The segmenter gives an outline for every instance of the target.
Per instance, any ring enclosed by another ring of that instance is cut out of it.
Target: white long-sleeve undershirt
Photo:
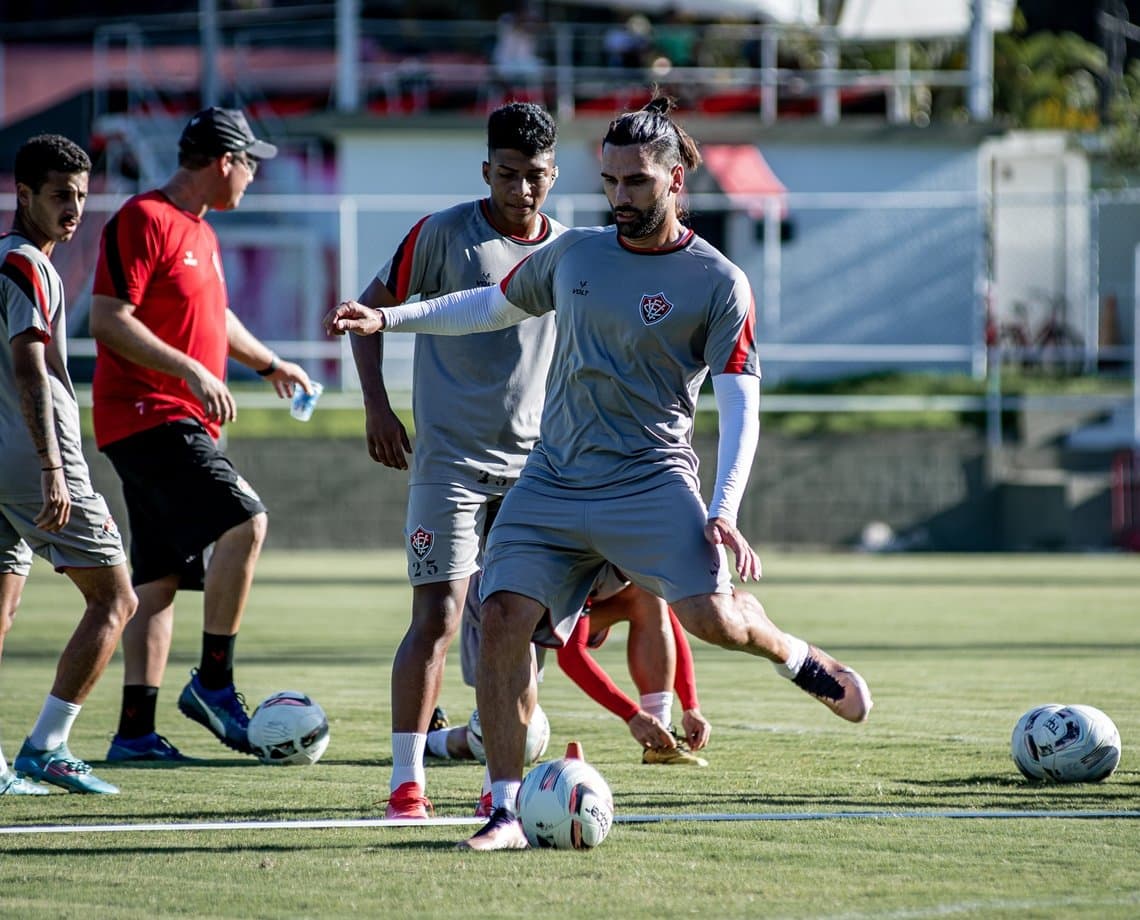
[[[719,436],[716,480],[709,509],[709,518],[721,518],[735,525],[738,511],[749,476],[759,437],[760,379],[750,374],[721,374],[712,378],[719,419]]]
[[[532,315],[511,304],[498,285],[449,293],[435,298],[382,309],[385,323],[384,331],[424,333],[446,335],[457,335],[498,330],[517,324]]]

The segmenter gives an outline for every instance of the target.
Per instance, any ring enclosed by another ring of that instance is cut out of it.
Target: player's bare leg
[[[61,654],[51,692],[54,697],[81,705],[105,670],[137,605],[137,598],[131,587],[126,564],[108,567],[90,568],[67,568],[66,573],[81,591],[86,603],[84,614]]]
[[[732,595],[722,594],[695,596],[672,603],[674,612],[685,629],[711,644],[767,658],[775,664],[779,673],[791,680],[842,718],[852,722],[865,721],[873,705],[867,685],[861,676],[826,653],[779,629],[768,617],[759,601],[748,592],[738,589]]]
[[[454,580],[414,586],[411,622],[398,648],[393,661],[390,688],[392,719],[393,771],[390,782],[391,795],[386,815],[395,818],[427,818],[431,805],[425,796],[426,782],[423,759],[426,736],[439,696],[444,674],[448,649],[459,629],[469,579]]]
[[[161,686],[168,658],[173,632],[174,600],[178,584],[178,575],[174,575],[137,586],[138,606],[137,612],[123,632],[124,666],[124,685]]]
[[[21,598],[23,588],[26,582],[26,576],[13,573],[0,573],[0,655],[2,655],[4,640],[13,623]]]
[[[205,574],[204,597],[204,631],[216,635],[237,635],[252,585],[255,569],[267,532],[267,516],[263,511],[223,533],[216,542]]]
[[[459,846],[464,849],[485,850],[520,849],[528,846],[517,816],[517,795],[523,774],[527,726],[537,697],[530,647],[531,636],[544,611],[542,605],[533,599],[509,592],[496,592],[482,604],[482,635],[477,678],[476,696],[482,724],[487,767],[492,785],[492,813],[487,825]]]

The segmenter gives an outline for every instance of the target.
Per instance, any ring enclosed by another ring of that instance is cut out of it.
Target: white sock
[[[808,644],[803,640],[789,634],[785,634],[785,638],[789,645],[789,656],[783,663],[772,662],[778,674],[790,680],[796,677],[808,655]]]
[[[2,750],[0,750],[0,775],[4,774],[8,772],[9,766],[3,754]]]
[[[640,697],[640,706],[647,713],[655,718],[667,727],[671,725],[671,711],[674,695],[670,690],[643,694]]]
[[[490,792],[492,788],[492,784],[490,779],[489,770],[485,769],[483,776],[483,783],[481,792],[481,796]]]
[[[394,791],[405,782],[415,782],[421,790],[426,789],[426,776],[423,764],[423,758],[426,745],[426,733],[393,732],[392,736],[393,770],[389,788]]]
[[[513,815],[517,816],[517,798],[521,784],[521,780],[503,780],[491,782],[492,797],[492,809],[505,808]]]
[[[39,717],[28,737],[31,746],[39,750],[52,750],[67,741],[74,722],[81,709],[81,704],[68,702],[49,694],[46,698]]]
[[[426,737],[426,747],[428,752],[434,756],[444,759],[451,759],[447,743],[451,728],[446,728],[429,732]]]

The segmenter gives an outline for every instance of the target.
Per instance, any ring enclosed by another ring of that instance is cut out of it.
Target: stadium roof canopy
[[[844,0],[838,23],[840,37],[860,39],[905,39],[959,37],[970,33],[973,0]],[[1016,0],[985,0],[987,23],[991,32],[1003,32],[1010,30]]]

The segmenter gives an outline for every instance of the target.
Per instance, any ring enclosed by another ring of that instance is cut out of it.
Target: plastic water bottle
[[[298,383],[294,384],[293,394],[290,412],[293,418],[304,422],[310,420],[323,389],[323,385],[315,381],[311,381],[312,394],[306,393],[303,387]]]

